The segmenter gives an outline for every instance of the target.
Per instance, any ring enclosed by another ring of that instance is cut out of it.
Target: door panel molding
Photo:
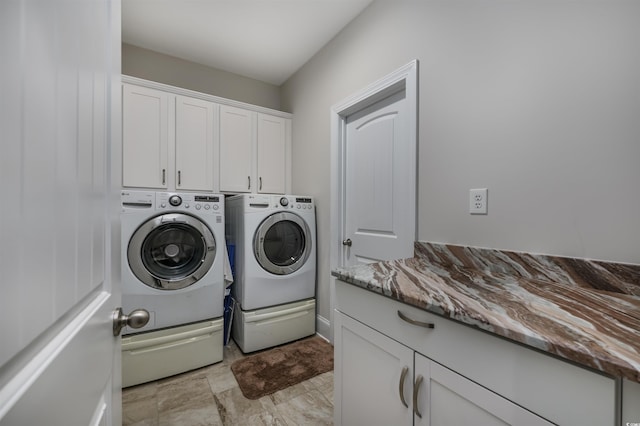
[[[67,312],[36,339],[35,339],[14,358],[2,368],[3,381],[0,390],[0,423],[7,420],[6,416],[16,404],[21,403],[21,399],[32,390],[32,385],[36,382],[45,374],[57,374],[64,375],[64,371],[47,372],[49,367],[58,360],[60,354],[71,344],[75,344],[74,338],[81,333],[89,334],[84,327],[95,318],[97,311],[111,309],[111,294],[99,286]],[[39,404],[44,405],[49,401],[40,400]],[[106,351],[104,356],[111,357],[111,353]],[[105,321],[111,321],[107,314]],[[64,376],[59,378],[64,381]],[[80,389],[75,391],[84,391]]]

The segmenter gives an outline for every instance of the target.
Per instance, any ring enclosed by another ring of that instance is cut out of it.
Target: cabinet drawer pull
[[[181,172],[179,169],[178,174],[178,186],[182,185],[181,184]]]
[[[407,366],[404,366],[402,370],[400,379],[399,384],[399,393],[400,399],[403,405],[408,409],[408,405],[405,399],[404,392],[404,386],[405,380],[409,370]]]
[[[259,177],[259,190],[262,190],[262,177]]]
[[[248,177],[248,190],[252,189],[251,188],[251,179],[249,175]]]
[[[413,395],[413,408],[415,415],[419,417],[420,418],[422,418],[422,413],[420,413],[418,405],[418,395],[420,387],[423,381],[423,377],[422,375],[418,375],[414,384]]]
[[[166,183],[166,169],[163,168],[162,171],[162,185],[165,185]]]
[[[434,323],[429,323],[415,320],[408,317],[399,310],[398,309],[397,313],[400,318],[406,322],[411,324],[414,325],[426,328],[432,329],[436,328]]]

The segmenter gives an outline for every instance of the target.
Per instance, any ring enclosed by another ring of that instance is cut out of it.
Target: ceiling
[[[370,4],[373,0],[122,0],[122,42],[280,86],[366,7]]]

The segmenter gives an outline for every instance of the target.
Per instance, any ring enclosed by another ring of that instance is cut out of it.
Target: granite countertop
[[[413,258],[336,269],[331,273],[341,280],[402,302],[481,329],[619,378],[640,382],[640,265],[616,263],[419,242],[415,246],[415,254]]]

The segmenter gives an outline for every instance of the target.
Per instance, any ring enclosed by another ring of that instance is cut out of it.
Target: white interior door
[[[119,339],[113,336],[112,311],[120,304],[117,277],[113,277],[111,259],[117,249],[112,241],[111,217],[112,212],[109,155],[112,145],[119,143],[120,85],[120,1],[15,0],[0,2],[0,50],[2,77],[0,81],[0,128],[2,132],[2,154],[0,158],[0,182],[4,201],[0,202],[0,289],[0,337],[0,425],[120,425]]]
[[[331,109],[331,201],[332,205],[330,263],[331,269],[381,259],[412,257],[416,234],[417,143],[418,61],[414,60],[335,105]],[[335,285],[330,285],[329,335],[332,340],[334,327]],[[371,162],[379,161],[387,168],[382,172],[387,176],[386,181],[382,181]],[[379,155],[371,152],[376,146],[394,154],[392,158],[383,158]],[[350,132],[356,135],[356,144],[350,146]],[[357,138],[368,133],[372,135],[373,141]],[[357,212],[364,212],[364,222],[360,222]],[[382,137],[371,131],[375,128],[381,129]],[[373,179],[368,182],[363,178],[368,175]],[[364,155],[366,160],[362,159],[358,155]],[[393,182],[387,182],[390,175]]]
[[[412,256],[415,236],[415,206],[415,171],[416,153],[410,130],[407,110],[406,91],[401,90],[363,109],[348,116],[346,120],[345,158],[344,238],[344,265],[350,265],[402,258]]]

